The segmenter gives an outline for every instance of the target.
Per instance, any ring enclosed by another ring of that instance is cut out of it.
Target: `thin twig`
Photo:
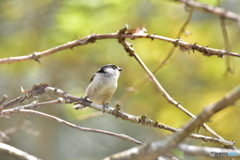
[[[16,104],[25,100],[27,98],[25,97],[27,96],[24,95],[20,96],[12,100],[7,102],[0,106],[0,111],[6,108]]]
[[[221,17],[220,16],[221,27],[224,39],[225,49],[226,51],[230,51],[230,52],[232,51],[230,41],[229,41],[227,29],[226,30],[225,18]],[[234,71],[234,63],[231,63],[231,61],[234,61],[230,58],[232,57],[226,56],[226,67],[225,76],[228,73],[232,73],[233,75]],[[220,1],[218,0],[218,6],[220,6]]]
[[[41,106],[51,105],[61,103],[65,103],[65,100],[62,98],[57,98],[59,99],[55,100],[44,102],[33,101],[32,103],[25,105],[16,107],[16,108],[21,109],[32,109],[37,108]]]
[[[173,1],[178,1],[184,3],[187,7],[191,7],[198,10],[203,11],[205,11],[212,14],[216,15],[220,17],[222,17],[226,19],[232,20],[238,23],[239,26],[240,24],[240,16],[237,14],[219,7],[215,7],[211,5],[205,4],[203,4],[199,2],[192,0],[175,0]]]
[[[94,129],[83,127],[78,126],[66,121],[54,116],[44,113],[37,111],[26,109],[6,109],[1,112],[1,114],[19,113],[23,113],[34,114],[39,115],[43,117],[57,121],[59,123],[64,124],[71,127],[76,129],[79,130],[87,132],[91,132],[103,134],[115,137],[131,142],[135,143],[139,145],[141,145],[143,144],[139,141],[135,140],[135,139],[124,134],[118,134],[111,132],[102,130]]]
[[[36,96],[43,94],[45,92],[45,88],[48,87],[48,84],[44,83],[40,83],[39,85],[33,85],[32,89],[30,90],[24,91],[25,93],[23,95],[16,98],[7,102],[0,106],[0,111],[1,111],[6,108],[14,105],[24,101],[25,100],[33,97],[36,98]]]

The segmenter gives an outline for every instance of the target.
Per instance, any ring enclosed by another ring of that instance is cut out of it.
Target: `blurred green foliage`
[[[171,1],[139,0],[126,1],[116,0],[61,1],[53,0],[31,1],[25,0],[21,1],[9,0],[0,2],[0,58],[12,57],[25,55],[46,50],[93,33],[113,33],[122,28],[125,24],[129,24],[130,28],[135,28],[144,24],[150,35],[154,33],[158,35],[175,38],[181,27],[188,17],[189,13],[182,4]],[[65,50],[40,59],[41,63],[29,61],[0,65],[0,95],[7,94],[9,100],[21,95],[20,87],[29,88],[38,83],[48,83],[69,93],[78,96],[83,96],[89,81],[98,68],[106,64],[115,64],[123,68],[119,81],[119,86],[111,101],[112,107],[126,93],[129,87],[134,87],[147,75],[133,57],[128,56],[116,39],[98,40],[97,43],[76,47],[71,50]],[[228,92],[240,83],[240,58],[233,58],[232,61],[235,65],[235,74],[224,74],[226,70],[226,58],[206,57],[197,52],[188,54],[176,49],[173,55],[165,66],[156,73],[156,77],[169,94],[191,112],[197,114],[208,105],[222,98],[224,94]],[[82,132],[65,126],[44,118],[33,115],[12,114],[10,119],[0,119],[0,130],[4,130],[20,123],[23,118],[31,121],[30,128],[42,132],[39,136],[30,135],[25,131],[19,131],[10,135],[11,139],[8,143],[20,149],[45,160],[57,159],[61,160],[88,159],[101,159],[109,155],[135,146],[136,145],[108,136]],[[81,126],[96,128],[129,135],[143,142],[150,142],[164,138],[169,132],[126,122],[112,116],[106,115],[82,121],[78,121],[77,117],[97,111],[90,109],[82,111],[74,111],[70,105],[54,105],[42,107],[37,110],[51,114]],[[121,107],[123,111],[138,116],[145,114],[150,118],[176,128],[180,127],[190,119],[184,114],[166,101],[153,83],[149,80],[143,87],[139,89],[127,99]],[[182,34],[181,39],[187,42],[219,49],[225,48],[219,17],[198,11],[194,11],[192,18],[186,29],[190,34]],[[132,44],[135,50],[150,69],[153,70],[165,59],[173,45],[169,43],[157,40],[142,39],[126,40]],[[224,110],[212,117],[212,122],[207,124],[214,130],[227,140],[236,140],[236,146],[240,148],[239,127],[239,103]],[[240,53],[239,38],[239,27],[235,22],[226,21],[230,41],[233,52]],[[239,14],[240,8],[240,2],[224,0],[221,6]],[[201,145],[201,141],[190,140],[196,145]],[[203,2],[216,5],[215,0]],[[207,143],[206,145],[221,147],[220,145]],[[201,130],[201,134],[208,135],[205,131]],[[52,99],[57,98],[52,95]]]

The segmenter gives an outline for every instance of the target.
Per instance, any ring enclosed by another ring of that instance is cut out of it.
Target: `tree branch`
[[[207,107],[198,115],[196,119],[193,119],[188,123],[184,126],[183,125],[182,130],[173,135],[168,141],[167,139],[166,145],[164,148],[165,151],[176,146],[181,142],[198,127],[200,126],[207,120],[216,113],[232,104],[237,100],[240,99],[240,86],[239,86],[235,88],[223,98],[217,102]]]
[[[78,126],[66,121],[54,116],[44,113],[37,111],[26,109],[19,109],[19,106],[18,108],[8,109],[2,111],[1,114],[19,113],[25,113],[39,115],[43,117],[57,121],[59,123],[64,124],[71,127],[76,129],[79,130],[87,132],[91,132],[103,134],[116,137],[130,142],[135,143],[139,145],[143,144],[139,141],[135,140],[135,139],[124,134],[117,134],[115,133],[102,130],[94,129],[83,127]]]
[[[85,100],[82,98],[71,95],[59,89],[51,87],[46,87],[49,85],[43,84],[38,85],[40,86],[34,85],[32,90],[28,91],[30,92],[25,94],[29,94],[37,92],[34,89],[39,90],[37,91],[45,89],[45,93],[39,92],[39,96],[42,94],[52,94],[62,98],[60,98],[56,100],[54,100],[47,102],[40,102],[35,101],[29,104],[23,106],[19,106],[15,108],[16,111],[22,109],[32,109],[37,107],[51,104],[62,103],[66,103],[66,104],[70,103],[81,104],[89,107],[102,112],[103,110],[102,106]],[[134,123],[152,127],[160,129],[163,129],[172,132],[177,132],[181,130],[166,125],[150,119],[143,115],[141,116],[136,116],[125,113],[120,111],[120,108],[117,107],[115,108],[108,106],[110,107],[108,107],[104,109],[105,113],[111,114],[115,116],[116,118],[120,118],[127,121]],[[218,143],[229,147],[234,145],[235,144],[231,141],[227,141],[223,139],[215,138],[201,135],[197,134],[190,134],[189,137],[191,138],[198,139],[203,141],[208,142]],[[3,110],[1,114],[3,115],[4,111],[6,111],[7,110]],[[10,102],[5,102],[8,103]]]
[[[0,142],[0,152],[4,153],[12,157],[14,157],[20,160],[41,160],[38,158],[33,156],[28,154],[28,153],[22,151],[16,148],[6,144]]]
[[[240,57],[240,54],[226,51],[224,50],[220,50],[207,47],[200,46],[195,43],[196,44],[191,44],[183,41],[179,39],[173,39],[153,34],[148,34],[144,33],[140,34],[124,34],[114,33],[111,33],[107,34],[93,34],[89,35],[86,37],[78,40],[72,41],[67,43],[50,49],[42,52],[33,52],[35,53],[29,55],[16,57],[12,57],[0,59],[0,64],[4,64],[18,62],[22,61],[31,60],[39,61],[40,58],[44,57],[63,50],[68,49],[72,49],[77,46],[84,45],[91,43],[93,43],[97,40],[110,39],[119,39],[128,38],[134,40],[134,39],[143,38],[147,38],[152,40],[155,39],[173,43],[176,47],[179,46],[181,51],[188,51],[192,50],[195,51],[195,50],[200,52],[204,54],[203,55],[207,56],[211,56],[215,55],[219,57],[223,57],[223,56],[227,55],[235,57]]]
[[[215,7],[211,5],[199,3],[199,2],[192,0],[175,0],[173,1],[178,1],[183,3],[187,6],[201,11],[205,11],[209,13],[211,13],[220,17],[232,20],[238,23],[239,26],[240,24],[240,16],[237,14],[219,7]]]
[[[172,98],[164,89],[155,77],[151,72],[140,58],[135,52],[133,48],[132,49],[132,45],[127,42],[123,39],[119,39],[119,44],[120,42],[123,46],[126,52],[128,52],[130,56],[133,56],[143,68],[147,73],[149,76],[149,77],[155,84],[162,94],[170,104],[172,104],[189,116],[192,118],[196,118],[196,116],[194,115],[186,109],[179,103]],[[203,122],[203,128],[214,136],[218,138],[223,139],[222,137],[215,132],[209,127],[205,124]]]
[[[135,87],[131,87],[131,89],[128,89],[128,90],[122,97],[119,101],[121,103],[122,103],[132,94],[137,90],[140,88],[150,79],[149,76],[147,76],[143,78]],[[167,55],[153,71],[152,73],[154,74],[162,67],[166,64],[173,54],[176,48],[174,45],[170,50],[168,54]],[[176,37],[177,38],[178,38],[182,35],[185,30],[186,27],[190,21],[193,13],[193,9],[192,8],[189,12],[189,14],[186,20],[182,26],[181,27]]]
[[[185,155],[187,155],[199,157],[203,157],[210,158],[210,157],[220,159],[226,159],[226,156],[217,156],[214,154],[223,153],[229,153],[229,159],[230,157],[239,158],[240,156],[240,150],[233,150],[217,148],[209,147],[201,147],[183,144],[179,144],[178,149]],[[105,158],[104,160],[141,160],[145,158],[145,154],[149,154],[148,151],[149,150],[140,150],[143,148],[142,146],[138,147],[140,146],[136,147],[117,153]],[[147,158],[149,159],[147,160],[153,160],[158,159],[153,156],[149,155]],[[165,155],[163,155],[159,155],[158,157],[161,157]],[[134,155],[139,155],[140,154],[143,156],[136,156]],[[232,154],[230,155],[230,153],[234,153]]]
[[[222,99],[206,108],[203,112],[198,115],[196,119],[193,119],[188,123],[184,126],[183,125],[182,130],[181,130],[172,135],[167,139],[162,140],[162,141],[155,142],[148,144],[143,145],[145,146],[138,147],[134,147],[138,150],[137,151],[138,154],[133,157],[137,160],[144,159],[150,159],[148,160],[154,159],[152,160],[157,159],[158,156],[163,155],[169,154],[170,150],[176,147],[190,134],[199,126],[202,124],[213,115],[219,111],[234,103],[234,102],[240,98],[240,86],[238,86],[232,91],[228,94]],[[135,154],[132,151],[131,155]],[[233,150],[228,150],[231,151],[235,151]],[[235,148],[234,146],[231,147]],[[240,155],[237,156],[240,157]]]

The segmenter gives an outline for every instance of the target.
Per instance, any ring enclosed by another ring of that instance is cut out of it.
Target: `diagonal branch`
[[[123,103],[127,98],[137,90],[140,88],[149,80],[149,76],[148,76],[144,78],[137,84],[137,85],[123,95],[121,99],[120,98],[119,102]],[[154,74],[162,67],[166,64],[173,54],[176,48],[177,47],[173,46],[172,47],[167,55],[161,62],[154,70],[152,73]],[[190,21],[193,13],[193,12],[192,8],[189,12],[189,14],[186,20],[182,26],[181,27],[178,33],[177,34],[176,38],[182,37],[181,36],[183,32],[184,32],[186,27]]]
[[[199,2],[192,0],[175,0],[173,1],[178,1],[183,3],[187,6],[201,11],[205,11],[209,13],[211,13],[220,17],[232,20],[237,22],[239,26],[240,22],[240,16],[237,14],[219,7],[215,7],[211,5],[205,4],[203,4]]]
[[[183,126],[181,131],[175,134],[169,139],[165,148],[167,150],[174,147],[184,140],[187,136],[193,132],[197,127],[201,125],[212,116],[216,113],[231,105],[240,98],[240,86],[238,86],[235,88],[229,93],[227,95],[217,102],[207,107],[198,115],[196,119],[193,119],[188,123],[184,126]]]
[[[120,159],[129,159],[129,157],[134,156],[135,160],[148,159],[152,159],[152,160],[156,159],[160,156],[166,155],[171,152],[169,151],[173,148],[178,147],[183,150],[186,145],[182,146],[180,143],[191,133],[200,125],[203,123],[213,115],[223,109],[230,105],[232,105],[236,100],[240,99],[240,86],[238,86],[232,91],[228,94],[222,99],[206,108],[203,112],[199,114],[197,118],[192,120],[182,128],[182,130],[174,134],[167,139],[165,139],[161,141],[155,142],[141,146],[136,147],[126,151],[119,155],[116,154],[119,160]],[[219,150],[214,149],[210,149],[209,155],[210,157],[210,153],[215,152],[219,153],[219,152],[223,151],[227,152],[236,153],[233,155],[240,158],[239,154],[240,150],[235,150],[217,149]],[[113,156],[109,157],[113,160],[117,159],[116,158],[114,154]],[[209,149],[210,148],[206,148],[204,149]],[[115,157],[115,158],[111,158],[111,157]],[[235,148],[234,146],[231,147]],[[107,157],[106,160],[108,159]]]
[[[7,144],[3,143],[0,142],[0,153],[3,153],[11,156],[17,158],[15,159],[24,160],[40,160],[40,159],[31,155],[30,155],[27,153],[23,151],[11,146]]]
[[[123,39],[119,39],[119,43],[121,43],[124,47],[125,51],[127,52],[136,59],[143,68],[146,71],[150,78],[155,84],[158,88],[162,94],[167,100],[170,104],[172,104],[189,116],[195,119],[196,117],[196,116],[183,107],[180,103],[174,100],[164,89],[152,73],[147,67],[137,54],[135,52],[131,45]],[[219,138],[222,139],[224,139],[221,136],[216,133],[209,127],[204,123],[202,124],[203,128],[214,136]]]

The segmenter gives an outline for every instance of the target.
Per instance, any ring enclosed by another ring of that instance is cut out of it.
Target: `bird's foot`
[[[104,114],[106,108],[108,108],[108,104],[104,104],[102,108]]]
[[[75,104],[73,107],[74,109],[79,110],[86,108],[87,106],[83,104]],[[88,101],[88,97],[87,96],[85,97],[80,97],[80,100],[83,101]]]
[[[84,96],[86,97],[81,97],[82,100],[87,101],[88,100],[88,96]]]

